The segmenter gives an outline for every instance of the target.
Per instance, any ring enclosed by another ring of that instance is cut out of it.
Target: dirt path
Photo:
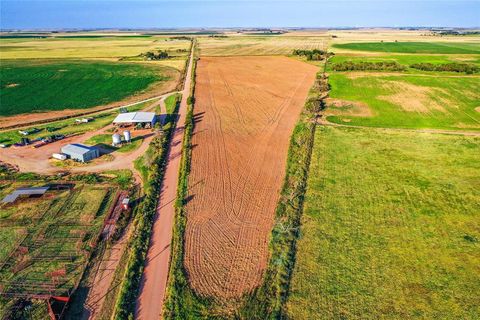
[[[439,129],[416,129],[398,128],[376,127],[359,126],[343,124],[332,123],[325,119],[319,119],[317,123],[321,125],[340,127],[360,128],[379,129],[377,130],[394,131],[413,132],[422,133],[445,134],[452,135],[475,136],[480,136],[480,132],[466,131],[443,130]]]
[[[129,238],[129,231],[127,230],[121,237],[108,251],[104,256],[101,261],[95,277],[93,283],[94,284],[89,292],[87,299],[85,303],[84,312],[82,316],[82,320],[93,319],[97,319],[97,314],[102,308],[106,296],[113,280],[116,268],[122,256]]]
[[[187,101],[191,84],[191,70],[194,50],[192,49],[189,65],[185,80],[179,111],[179,116],[170,147],[165,174],[160,193],[160,197],[151,235],[150,247],[147,254],[146,262],[144,272],[142,276],[139,296],[137,300],[136,313],[135,318],[142,320],[156,320],[161,318],[163,303],[167,282],[169,268],[170,252],[170,248],[175,211],[174,204],[176,196],[179,170],[182,150],[182,144],[187,106]]]

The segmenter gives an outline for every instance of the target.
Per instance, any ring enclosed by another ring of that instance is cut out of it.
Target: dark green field
[[[333,47],[343,49],[362,51],[387,52],[406,53],[423,53],[446,54],[476,54],[480,53],[480,44],[474,43],[460,43],[430,42],[366,42],[362,43],[356,43],[334,44]]]
[[[5,61],[1,63],[0,69],[1,73],[0,83],[1,93],[0,116],[8,116],[36,111],[47,111],[69,109],[82,109],[102,105],[121,100],[129,96],[144,90],[150,85],[158,81],[165,81],[169,79],[165,67],[149,67],[137,64],[129,64],[93,61],[87,62],[53,61],[38,62],[34,61]]]
[[[287,309],[291,319],[480,319],[480,227],[480,167],[479,162],[480,138],[408,132],[400,132],[370,129],[319,127],[316,134],[296,262]]]

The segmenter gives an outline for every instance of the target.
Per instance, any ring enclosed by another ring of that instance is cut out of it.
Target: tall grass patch
[[[480,138],[421,133],[388,131],[376,129],[317,127],[295,267],[287,305],[288,317],[292,319],[412,319],[477,319],[480,314],[479,282],[480,248],[480,212],[477,207],[480,202],[480,166],[478,160]]]

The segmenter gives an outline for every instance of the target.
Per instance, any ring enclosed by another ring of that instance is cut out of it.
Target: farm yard
[[[15,298],[47,298],[51,296],[69,297],[77,285],[92,252],[95,248],[106,218],[116,200],[116,196],[119,189],[115,184],[91,185],[80,182],[48,182],[49,189],[42,197],[18,198],[14,204],[0,204],[0,232],[3,245],[0,254],[1,309],[2,314],[14,306]],[[24,187],[26,183],[4,181],[0,194],[1,198],[19,187]],[[46,182],[32,181],[29,186],[43,186]]]
[[[196,99],[194,112],[195,128],[192,141],[193,146],[191,172],[189,180],[190,187],[186,209],[187,221],[185,236],[185,267],[189,275],[189,282],[196,293],[202,296],[213,296],[224,299],[237,298],[259,285],[268,259],[268,239],[273,222],[275,209],[283,177],[289,137],[316,73],[316,67],[284,57],[225,57],[219,58],[201,58],[197,66]]]
[[[291,287],[291,293],[286,306],[288,317],[292,319],[312,319],[320,315],[331,319],[347,318],[351,319],[384,317],[390,319],[477,319],[480,313],[479,286],[479,268],[480,214],[478,207],[480,200],[480,168],[478,159],[480,141],[478,137],[451,136],[436,134],[390,131],[386,129],[319,127],[316,133],[296,262]]]

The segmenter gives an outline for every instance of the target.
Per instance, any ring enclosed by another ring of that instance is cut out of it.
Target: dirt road
[[[191,84],[191,77],[194,48],[192,48],[188,70],[185,79],[184,88],[182,92],[182,98],[179,110],[179,116],[170,147],[165,174],[160,193],[160,197],[153,227],[149,250],[147,254],[146,263],[140,286],[140,293],[137,302],[135,319],[146,320],[156,320],[161,318],[163,303],[167,282],[170,253],[170,248],[175,211],[174,206],[176,195],[178,179],[182,148],[182,144],[187,106],[187,101]]]

